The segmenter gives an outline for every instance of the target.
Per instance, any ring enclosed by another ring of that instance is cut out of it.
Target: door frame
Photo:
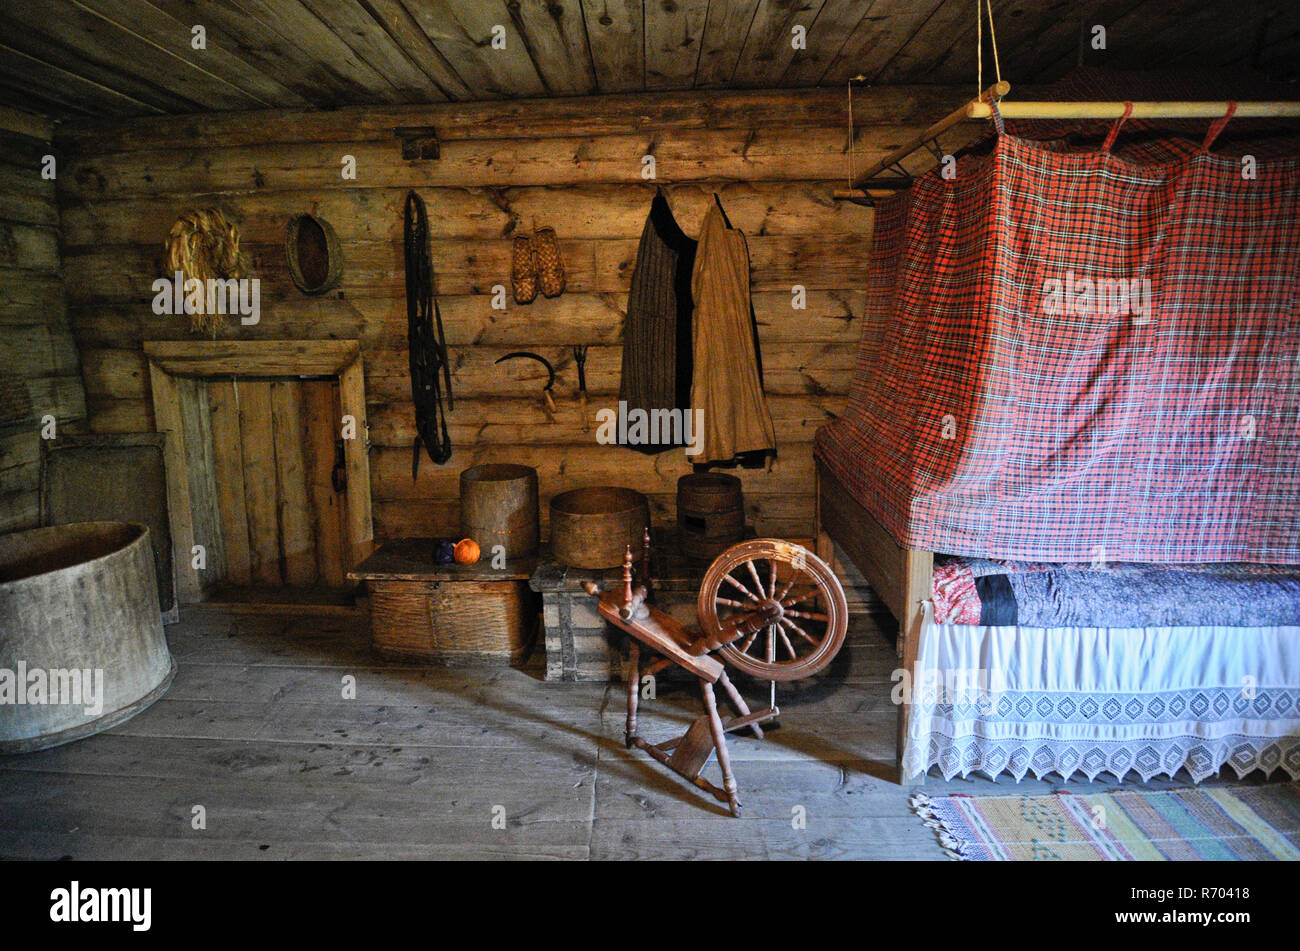
[[[344,460],[348,484],[345,492],[348,556],[352,567],[373,550],[373,529],[363,364],[358,340],[259,340],[255,341],[146,341],[143,348],[148,362],[156,431],[165,435],[164,452],[173,549],[177,567],[177,596],[184,604],[201,601],[206,587],[198,571],[188,570],[196,535],[195,521],[212,518],[206,507],[215,504],[215,499],[194,498],[195,491],[204,495],[206,485],[214,486],[211,446],[187,445],[187,428],[184,424],[189,398],[181,382],[188,378],[338,376],[341,414],[355,419],[356,438],[344,440]],[[212,552],[208,564],[216,564],[220,553]],[[191,441],[202,435],[190,432]]]

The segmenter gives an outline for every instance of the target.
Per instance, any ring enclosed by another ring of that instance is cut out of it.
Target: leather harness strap
[[[418,475],[420,447],[422,443],[434,463],[441,465],[450,459],[452,451],[446,418],[446,408],[454,409],[448,356],[440,311],[433,290],[433,269],[429,251],[429,235],[427,215],[423,200],[412,190],[406,198],[404,213],[404,254],[411,382],[417,433],[413,442],[412,479]],[[447,407],[442,406],[445,392]]]

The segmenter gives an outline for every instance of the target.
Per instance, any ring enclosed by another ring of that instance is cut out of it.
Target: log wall
[[[151,314],[151,282],[163,273],[162,241],[178,212],[216,204],[237,218],[262,287],[262,323],[223,331],[228,338],[356,338],[362,343],[372,444],[371,469],[376,537],[457,532],[459,471],[472,464],[501,460],[535,466],[540,474],[543,518],[549,496],[572,487],[612,482],[648,493],[658,523],[671,523],[676,479],[690,468],[681,451],[651,457],[595,443],[595,412],[616,402],[620,371],[622,322],[637,242],[656,184],[662,185],[684,230],[695,234],[713,191],[750,243],[752,285],[769,400],[777,428],[780,455],[772,471],[741,472],[750,521],[760,533],[808,537],[813,523],[812,433],[843,405],[861,326],[871,210],[831,199],[847,172],[843,92],[818,90],[768,93],[683,94],[139,120],[66,127],[58,140],[70,170],[59,179],[70,318],[82,359],[90,425],[99,432],[150,430],[153,424],[142,340],[189,336],[180,320]],[[412,411],[407,366],[401,210],[407,189],[416,188],[428,203],[438,293],[454,367],[453,458],[441,468],[422,458],[418,479],[411,480]],[[900,87],[878,91],[856,107],[858,167],[962,100],[962,92],[941,87]],[[509,286],[510,236],[546,224],[558,230],[569,286],[559,298],[493,310],[493,286]],[[342,241],[346,267],[340,287],[320,299],[300,295],[287,274],[282,237],[289,215],[308,211],[329,219]],[[404,161],[392,129],[432,124],[441,142],[440,160]],[[515,348],[536,350],[557,366],[557,419],[548,422],[540,399],[544,370],[528,362],[493,363]],[[584,432],[571,345],[590,344],[587,372],[590,403]],[[656,181],[642,179],[645,155],[655,156]],[[807,309],[792,308],[794,285],[805,288]],[[357,160],[354,181],[340,174],[346,155]]]
[[[37,526],[39,519],[38,485],[41,419],[54,416],[56,433],[74,431],[84,422],[85,407],[76,349],[68,324],[59,256],[55,181],[42,178],[42,158],[51,153],[52,126],[42,119],[0,107],[0,532]]]

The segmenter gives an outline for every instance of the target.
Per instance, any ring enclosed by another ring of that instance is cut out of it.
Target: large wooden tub
[[[25,752],[58,745],[105,730],[145,709],[165,692],[176,672],[162,628],[152,546],[146,526],[126,523],[98,522],[47,527],[0,536],[0,754]]]

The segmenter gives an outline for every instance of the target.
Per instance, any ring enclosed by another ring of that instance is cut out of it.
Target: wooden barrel
[[[472,466],[460,474],[461,533],[479,543],[483,557],[491,559],[496,545],[504,546],[506,559],[530,556],[536,552],[539,539],[539,510],[538,477],[536,470],[524,465],[498,463]]]
[[[0,703],[0,754],[25,752],[54,746],[97,733],[130,718],[157,700],[166,690],[176,672],[162,628],[151,540],[146,526],[116,521],[53,526],[0,536],[0,673],[24,694],[24,702]]]
[[[630,545],[636,558],[640,557],[643,532],[650,523],[648,501],[644,495],[631,489],[609,486],[569,490],[556,496],[550,502],[551,555],[562,564],[585,569],[611,568],[622,565],[626,548]]]
[[[745,521],[742,484],[738,478],[722,473],[708,472],[684,475],[677,482],[677,524],[683,552],[692,561],[711,562],[727,548],[743,540],[745,531]]]

